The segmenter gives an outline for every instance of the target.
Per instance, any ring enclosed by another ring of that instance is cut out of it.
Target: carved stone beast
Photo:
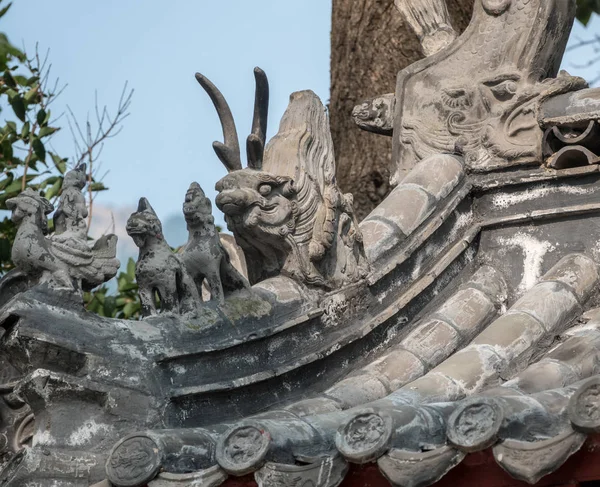
[[[202,285],[206,280],[212,299],[222,304],[226,295],[234,291],[248,287],[248,282],[233,266],[230,261],[229,255],[221,243],[218,233],[215,227],[211,203],[198,183],[194,182],[190,186],[186,194],[183,210],[189,233],[189,240],[182,250],[181,257],[189,274],[194,281],[199,295],[202,296]]]
[[[282,119],[279,132],[265,148],[268,104],[268,81],[263,71],[256,67],[255,74],[257,84],[253,128],[247,140],[248,168],[242,168],[238,139],[234,121],[224,97],[212,83],[200,74],[195,76],[211,97],[221,120],[225,143],[215,142],[213,148],[230,173],[215,185],[219,193],[215,203],[225,213],[226,223],[245,253],[251,284],[281,274],[289,276],[305,284],[333,289],[363,277],[368,268],[362,245],[362,236],[353,212],[351,196],[342,194],[335,179],[335,160],[327,113],[319,98],[310,90],[291,94],[289,106]]]

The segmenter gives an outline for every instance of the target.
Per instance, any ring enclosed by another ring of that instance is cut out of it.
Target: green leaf
[[[62,187],[63,180],[62,178],[58,178],[48,191],[46,191],[44,196],[48,199],[52,199],[54,196],[58,195]]]
[[[10,97],[9,102],[16,116],[23,122],[25,122],[25,115],[26,111],[24,102],[22,98],[18,96],[15,96],[11,98]]]
[[[21,135],[22,139],[26,139],[28,136],[30,132],[30,124],[29,122],[25,122],[23,125],[21,132]]]
[[[17,84],[21,86],[27,86],[28,77],[27,79],[25,76],[19,75],[14,75],[13,77]]]
[[[59,130],[59,128],[45,126],[40,129],[38,136],[41,138],[51,135]]]
[[[47,115],[46,111],[43,108],[38,111],[36,118],[37,123],[41,126],[43,125],[46,119]]]
[[[17,84],[16,80],[15,80],[10,71],[6,70],[3,74],[3,79],[6,85],[12,88],[16,88]]]
[[[15,122],[13,121],[7,121],[7,126],[12,133],[17,133],[17,126]]]
[[[130,257],[127,262],[126,272],[129,277],[133,280],[135,279],[135,270],[136,264],[133,258]]]
[[[1,146],[2,150],[2,158],[6,161],[12,161],[14,155],[12,145],[9,141],[5,140],[6,141],[3,141]]]
[[[108,188],[104,186],[104,184],[100,182],[95,182],[90,185],[90,190],[94,192],[103,191],[108,190]]]
[[[13,182],[14,178],[13,174],[10,172],[8,172],[6,178],[0,181],[0,191],[1,191],[5,190],[7,186],[11,184]]]
[[[125,305],[123,309],[124,317],[127,318],[131,318],[135,313],[139,311],[141,305],[137,302],[130,302]]]
[[[11,8],[12,4],[13,3],[11,3],[7,5],[7,6],[0,10],[0,18],[4,16],[8,11]]]
[[[26,85],[30,87],[39,82],[40,79],[39,76],[33,76],[28,79],[27,80]]]
[[[40,85],[36,84],[24,95],[24,99],[26,103],[31,103],[38,94],[39,88],[39,86]]]
[[[66,158],[64,159],[60,157],[56,154],[52,152],[50,152],[51,157],[55,166],[61,174],[65,174],[67,167],[67,160]]]
[[[32,144],[35,155],[37,156],[39,160],[44,161],[46,156],[46,151],[44,145],[40,139],[35,137],[32,143]]]

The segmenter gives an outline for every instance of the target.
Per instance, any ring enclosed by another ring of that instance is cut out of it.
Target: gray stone
[[[248,282],[231,263],[229,255],[221,243],[219,235],[215,228],[211,202],[206,196],[198,183],[192,183],[186,194],[183,211],[190,235],[187,244],[181,249],[181,259],[185,266],[189,275],[193,279],[197,289],[198,295],[202,295],[202,285],[206,282],[212,299],[223,305],[226,294],[249,287]]]
[[[179,257],[173,253],[162,232],[162,225],[155,212],[146,198],[140,198],[137,212],[132,214],[127,223],[127,232],[133,239],[140,251],[136,267],[136,275],[142,307],[142,312],[145,316],[157,314],[159,310],[181,314],[193,312],[200,302],[200,294],[185,265]]]
[[[217,205],[225,214],[227,224],[246,255],[250,283],[255,283],[282,273],[309,285],[338,289],[342,283],[355,281],[365,276],[368,266],[363,248],[362,236],[352,209],[352,196],[342,194],[335,181],[335,159],[328,118],[321,102],[313,92],[305,91],[292,94],[288,108],[282,119],[278,134],[266,145],[266,131],[268,100],[268,81],[263,71],[257,68],[255,72],[257,87],[252,135],[248,137],[249,159],[247,168],[242,169],[237,133],[231,112],[222,94],[207,78],[198,74],[197,79],[213,100],[222,123],[225,143],[214,143],[215,150],[230,173],[217,183]]]

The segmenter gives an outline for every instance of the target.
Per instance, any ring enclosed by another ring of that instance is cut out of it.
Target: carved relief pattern
[[[118,444],[110,455],[107,465],[107,474],[111,482],[119,487],[124,487],[141,485],[155,477],[160,467],[160,460],[158,456],[158,448],[155,442],[148,437],[140,436],[135,436],[124,440]]]

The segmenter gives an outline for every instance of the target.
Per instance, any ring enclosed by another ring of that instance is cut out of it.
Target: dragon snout
[[[233,189],[231,190],[225,190],[218,194],[215,201],[219,209],[227,215],[232,216],[241,214],[253,205],[260,202],[261,197],[256,191],[247,189]]]

